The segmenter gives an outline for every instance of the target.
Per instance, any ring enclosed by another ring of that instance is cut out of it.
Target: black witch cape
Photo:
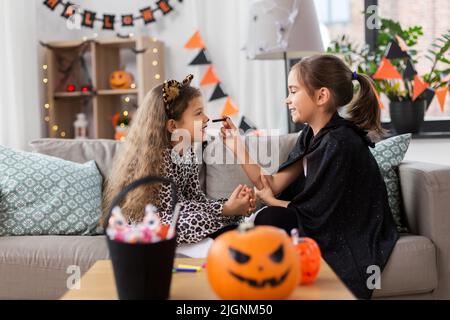
[[[301,173],[297,179],[279,195],[279,199],[290,201],[288,207],[297,213],[299,227],[303,234],[316,240],[321,249],[323,257],[341,279],[358,298],[370,299],[374,283],[372,266],[378,267],[382,271],[398,238],[396,227],[388,203],[386,187],[377,164],[368,147],[374,145],[367,136],[367,132],[360,129],[351,122],[335,113],[329,123],[314,137],[312,127],[306,126],[285,163],[280,166],[279,171],[306,157],[307,163],[307,177]]]

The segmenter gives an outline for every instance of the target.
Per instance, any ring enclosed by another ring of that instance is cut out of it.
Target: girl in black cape
[[[378,98],[371,80],[368,76],[351,71],[341,59],[331,55],[316,55],[303,59],[291,68],[288,79],[289,95],[286,100],[292,119],[295,123],[307,123],[287,160],[274,175],[263,174],[261,167],[252,160],[238,134],[236,128],[230,119],[225,120],[221,132],[222,139],[240,161],[244,170],[257,189],[257,196],[268,206],[257,214],[254,225],[272,225],[283,229],[289,233],[294,228],[298,228],[301,235],[313,238],[321,249],[323,257],[341,279],[358,298],[370,299],[374,288],[373,269],[382,271],[386,264],[398,238],[396,227],[388,203],[386,187],[377,164],[369,149],[375,145],[367,135],[378,136],[382,134]],[[340,117],[337,110],[343,106],[347,106],[347,118]],[[353,80],[359,83],[359,94],[354,98]]]

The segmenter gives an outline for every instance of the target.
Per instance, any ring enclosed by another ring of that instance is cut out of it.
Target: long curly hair
[[[163,85],[158,85],[147,94],[142,104],[137,110],[132,122],[125,142],[121,145],[120,150],[114,159],[112,168],[105,182],[102,205],[102,216],[99,222],[100,227],[104,225],[112,200],[125,186],[138,179],[150,175],[163,175],[161,165],[164,152],[167,148],[171,148],[171,136],[167,128],[168,119],[180,120],[192,99],[202,96],[200,90],[194,87],[186,86],[181,89],[178,97],[171,102],[168,111],[163,98]],[[160,206],[157,195],[160,185],[153,184],[139,187],[129,192],[119,204],[125,217],[132,223],[142,221],[144,214],[144,208],[147,203],[151,203]]]

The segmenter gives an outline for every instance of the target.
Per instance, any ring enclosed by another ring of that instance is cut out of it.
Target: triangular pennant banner
[[[405,58],[409,57],[408,53],[407,52],[402,50],[398,43],[396,41],[392,40],[388,45],[386,49],[386,53],[385,54],[386,58],[390,59],[394,59]]]
[[[228,97],[225,104],[224,108],[221,114],[221,117],[230,117],[238,113],[240,111],[232,101],[230,97]]]
[[[184,48],[189,49],[201,49],[205,48],[204,42],[203,41],[198,30],[194,34],[188,41],[184,46]]]
[[[422,94],[421,96],[425,99],[426,103],[426,110],[429,107],[434,97],[435,93],[435,91],[433,89],[429,88],[427,88]]]
[[[199,53],[193,60],[190,64],[191,65],[202,65],[209,64],[211,63],[208,58],[207,59],[206,53],[204,49],[202,49]]]
[[[438,88],[435,90],[435,94],[438,100],[441,111],[444,112],[445,104],[446,97],[449,89],[448,85],[447,87]]]
[[[200,83],[201,87],[202,86],[213,84],[216,84],[220,82],[220,81],[216,74],[213,66],[211,65],[210,65],[207,70],[207,71],[204,76]]]
[[[209,100],[210,101],[216,100],[227,96],[227,94],[225,94],[220,85],[220,82],[215,88],[215,89],[212,95]]]
[[[401,49],[401,50],[406,52],[408,49],[408,47],[406,43],[403,38],[399,37],[401,36],[396,35],[396,38]]]
[[[388,59],[385,57],[383,57],[379,67],[375,74],[374,73],[373,78],[378,80],[391,79],[402,79],[401,75]]]
[[[410,59],[408,59],[406,63],[406,67],[404,73],[403,72],[403,77],[406,79],[413,79],[417,72],[414,67]]]
[[[429,84],[423,81],[421,77],[419,75],[415,75],[414,77],[413,90],[413,96],[412,100],[415,101],[418,96],[428,88]]]
[[[254,125],[253,125],[247,117],[243,116],[241,119],[240,126],[239,124],[239,129],[245,132],[249,130],[255,130],[258,128]]]

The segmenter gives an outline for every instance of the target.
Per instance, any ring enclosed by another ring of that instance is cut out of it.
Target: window
[[[320,22],[324,23],[326,25],[331,25],[341,23],[349,23],[351,16],[350,4],[350,0],[315,0],[315,3],[318,16]]]
[[[399,22],[403,28],[419,25],[423,28],[424,35],[418,39],[418,44],[414,47],[419,51],[418,62],[415,66],[419,75],[430,72],[431,62],[423,56],[433,47],[431,46],[435,39],[439,37],[450,28],[448,21],[450,14],[450,1],[418,1],[398,0],[394,1],[386,0],[378,0],[379,9],[379,13],[381,17],[389,18]],[[425,116],[425,121],[450,120],[450,98],[447,97],[444,112],[440,110],[439,105],[436,98],[434,98]],[[383,113],[383,120],[389,120],[389,113],[388,110]]]

